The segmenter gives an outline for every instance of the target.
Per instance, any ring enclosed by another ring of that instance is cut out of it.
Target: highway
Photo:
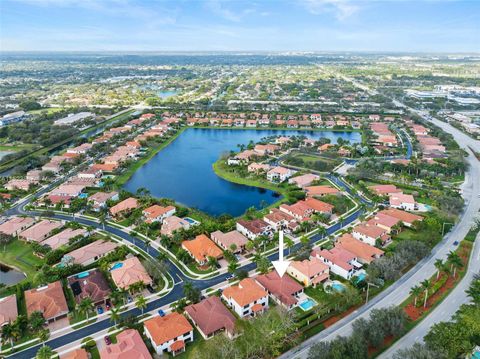
[[[430,255],[422,260],[396,282],[374,298],[368,303],[330,327],[310,338],[295,348],[283,354],[280,358],[307,358],[310,347],[320,341],[329,341],[340,335],[346,336],[352,333],[352,321],[361,318],[368,318],[372,309],[377,309],[401,304],[408,296],[410,289],[422,281],[432,276],[436,271],[434,263],[437,258],[445,259],[449,251],[456,249],[453,242],[463,239],[471,227],[475,218],[477,218],[480,207],[480,164],[468,146],[480,153],[480,142],[473,139],[446,123],[433,119],[432,122],[447,132],[452,134],[461,147],[465,149],[469,154],[467,159],[469,166],[462,189],[462,195],[466,204],[460,220],[444,238],[441,242],[434,247]],[[421,338],[435,321],[427,317],[421,333],[416,332],[413,336],[413,341],[407,339],[407,343],[414,342],[416,337]],[[450,304],[457,309],[461,303],[457,301]],[[394,350],[400,348],[395,345]],[[445,303],[449,302],[448,298]]]

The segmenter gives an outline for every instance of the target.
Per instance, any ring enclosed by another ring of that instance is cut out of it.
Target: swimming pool
[[[316,304],[316,303],[313,299],[309,298],[299,303],[299,306],[303,309],[301,310],[307,311],[312,309]]]
[[[345,286],[342,283],[338,282],[334,282],[331,286],[335,291],[339,292],[343,292],[345,290]]]
[[[78,196],[80,199],[84,199],[88,197],[88,194],[86,193],[82,193]]]
[[[366,278],[366,273],[360,273],[360,274],[356,276],[356,280],[359,282],[364,281]]]
[[[111,267],[110,271],[120,268],[123,266],[123,263],[119,262],[117,263],[116,263]]]
[[[199,223],[199,222],[189,217],[186,217],[183,219],[192,225],[195,225]]]
[[[79,279],[84,278],[89,276],[89,272],[87,271],[85,272],[84,272],[77,274],[77,278]]]

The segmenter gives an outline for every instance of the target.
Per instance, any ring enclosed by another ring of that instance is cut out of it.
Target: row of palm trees
[[[454,279],[456,276],[457,270],[461,269],[464,265],[463,261],[456,251],[450,251],[445,262],[440,259],[437,259],[434,264],[437,270],[436,276],[436,280],[438,280],[442,271],[448,275],[453,274]],[[429,292],[434,282],[430,279],[426,279],[418,285],[412,287],[410,291],[410,295],[414,297],[414,306],[417,307],[417,300],[422,293],[424,293],[424,302],[423,307],[426,308]]]

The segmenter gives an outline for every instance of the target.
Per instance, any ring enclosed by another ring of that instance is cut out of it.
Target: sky
[[[480,0],[463,1],[459,0],[263,0],[250,1],[246,0],[0,0],[0,51],[282,51],[341,51],[412,52],[480,52]]]

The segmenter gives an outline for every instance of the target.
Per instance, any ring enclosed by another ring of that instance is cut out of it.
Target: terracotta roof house
[[[62,285],[60,281],[56,281],[45,286],[38,288],[27,290],[24,293],[27,313],[29,316],[36,311],[40,311],[43,315],[46,321],[51,321],[66,316],[68,313],[68,306],[63,290]]]
[[[102,257],[115,250],[119,245],[118,243],[105,240],[98,240],[84,246],[74,250],[64,255],[61,262],[67,265],[71,263],[79,264],[85,266],[89,265],[93,263]]]
[[[201,265],[205,265],[208,261],[208,258],[211,257],[219,259],[223,256],[223,252],[220,248],[216,246],[214,242],[204,234],[196,236],[196,238],[192,240],[187,240],[182,242],[182,248],[185,249],[196,262]]]
[[[298,301],[298,295],[303,293],[303,287],[293,279],[287,275],[279,276],[277,272],[274,270],[269,273],[257,276],[255,279],[269,294],[277,303],[288,309],[291,309],[297,305]]]
[[[68,277],[67,281],[74,295],[75,302],[78,304],[85,298],[90,298],[94,304],[103,304],[111,292],[109,285],[102,272],[97,269],[84,272]]]
[[[98,192],[88,197],[88,202],[91,202],[93,205],[93,209],[98,212],[101,208],[105,208],[107,205],[107,201],[111,200],[114,201],[118,200],[118,192]]]
[[[381,228],[386,230],[389,234],[391,233],[395,226],[401,222],[398,218],[394,217],[391,216],[381,212],[378,213],[366,223],[369,225],[375,225]]]
[[[63,226],[62,222],[46,220],[42,220],[19,234],[19,238],[29,241],[36,242],[40,242],[49,237],[52,231],[59,228]]]
[[[173,216],[168,217],[163,220],[161,228],[161,234],[164,235],[168,236],[172,236],[174,232],[180,230],[180,229],[184,229],[186,230],[190,228],[190,223],[186,220],[173,215]]]
[[[112,216],[117,216],[126,212],[128,212],[134,209],[138,208],[138,203],[137,199],[131,197],[122,201],[109,209]]]
[[[61,185],[50,192],[51,195],[63,196],[68,197],[77,197],[82,193],[86,186],[84,185],[63,184]]]
[[[392,208],[388,208],[378,213],[383,213],[390,216],[394,217],[400,220],[405,226],[410,227],[412,226],[414,222],[423,220],[423,217],[415,214],[412,214],[408,212],[398,209]]]
[[[23,231],[35,223],[34,219],[30,217],[13,217],[8,220],[0,225],[0,233],[4,233],[4,234],[12,236],[16,236]]]
[[[337,239],[335,246],[342,248],[350,252],[355,255],[360,263],[365,264],[369,264],[378,258],[384,255],[384,251],[380,249],[363,242],[355,238],[350,234],[346,233]]]
[[[264,216],[263,220],[271,226],[273,230],[277,231],[283,228],[284,230],[289,231],[293,231],[297,228],[298,224],[295,218],[291,215],[285,212],[275,208],[273,208],[270,213]]]
[[[26,180],[34,182],[40,182],[42,178],[42,171],[40,170],[31,170],[26,173]]]
[[[290,178],[288,181],[288,183],[294,184],[300,188],[304,188],[311,185],[312,183],[320,178],[318,175],[313,174],[309,173],[310,174],[306,174]]]
[[[201,334],[206,339],[212,337],[219,332],[225,330],[227,334],[231,338],[234,336],[236,319],[224,305],[219,297],[215,296],[210,297],[205,299],[198,303],[190,305],[185,308],[185,313],[193,322]]]
[[[185,350],[185,343],[193,341],[193,327],[184,316],[176,312],[171,312],[173,313],[163,316],[157,316],[144,322],[145,334],[150,340],[153,347],[157,354],[161,355],[165,352],[172,353],[173,356]]]
[[[268,144],[264,145],[258,144],[254,147],[254,151],[259,154],[257,155],[264,156],[270,154],[272,154],[279,150],[281,148],[277,145],[272,144]]]
[[[132,257],[123,261],[121,267],[111,270],[112,279],[116,286],[123,289],[127,289],[133,284],[138,282],[142,282],[146,285],[152,285],[153,281],[138,258],[136,257]]]
[[[296,171],[283,167],[279,166],[277,166],[267,172],[267,179],[272,182],[279,182],[279,183],[283,182],[291,177]]]
[[[382,240],[383,245],[391,239],[386,229],[380,227],[375,225],[359,224],[353,228],[352,233],[353,237],[362,241],[372,246],[375,246],[378,239]]]
[[[231,231],[226,233],[220,231],[216,231],[211,233],[211,239],[219,246],[224,250],[230,250],[235,253],[242,252],[245,248],[245,246],[248,240],[245,236],[236,230]],[[236,250],[232,250],[232,249],[234,245],[235,249]]]
[[[237,221],[236,226],[237,231],[238,231],[244,235],[248,238],[252,240],[261,235],[269,236],[271,233],[271,228],[269,224],[263,220],[259,219],[255,219],[251,220],[241,220]]]
[[[60,356],[60,359],[89,359],[88,354],[86,350],[82,348],[81,348],[74,350]]]
[[[384,185],[378,185],[370,186],[369,189],[373,191],[375,193],[380,196],[387,196],[392,193],[400,193],[403,191],[395,186],[395,185],[386,184]]]
[[[0,329],[4,325],[11,322],[15,321],[18,315],[17,304],[17,299],[15,293],[6,297],[0,298]]]
[[[325,250],[314,249],[311,254],[311,257],[315,257],[321,260],[325,263],[330,267],[330,271],[336,274],[341,276],[346,279],[349,279],[356,274],[357,270],[363,266],[357,261],[356,255],[343,248],[339,247],[335,247],[330,250],[323,249]]]
[[[176,210],[175,206],[171,206],[163,207],[158,205],[154,205],[152,206],[147,208],[142,211],[143,215],[146,219],[146,223],[160,222],[160,223],[166,218],[171,216],[175,214]]]
[[[417,204],[413,196],[409,194],[397,193],[393,194],[390,194],[389,200],[390,206],[394,208],[406,210],[413,211],[417,208]]]
[[[238,285],[234,285],[227,288],[222,292],[222,298],[227,304],[231,308],[236,312],[239,317],[243,318],[244,317],[253,316],[268,309],[268,292],[253,279],[251,278],[245,278],[238,283]]]
[[[153,359],[139,332],[133,329],[126,329],[118,334],[116,338],[118,343],[105,346],[100,352],[100,359]]]
[[[319,213],[330,214],[333,212],[334,206],[330,204],[311,197],[307,197],[304,201],[305,204],[314,210],[314,212]]]
[[[41,245],[47,245],[53,250],[57,249],[64,245],[68,244],[70,239],[80,236],[85,237],[89,233],[85,229],[81,228],[77,229],[68,228],[48,238],[41,242]]]
[[[324,282],[329,279],[329,266],[323,263],[320,259],[313,257],[313,258],[302,260],[304,261],[292,261],[287,269],[287,273],[300,282],[306,287],[311,286],[315,287],[318,284]]]
[[[4,188],[10,191],[17,189],[25,191],[27,191],[30,189],[30,185],[33,185],[37,183],[24,179],[10,179],[4,186]]]
[[[320,185],[316,186],[308,186],[304,188],[306,192],[307,196],[317,197],[321,197],[326,195],[335,194],[339,194],[340,192],[339,190],[334,187],[326,185]]]
[[[257,173],[262,171],[267,172],[270,170],[271,166],[267,164],[263,164],[254,162],[248,165],[247,170],[248,172],[252,172]]]

